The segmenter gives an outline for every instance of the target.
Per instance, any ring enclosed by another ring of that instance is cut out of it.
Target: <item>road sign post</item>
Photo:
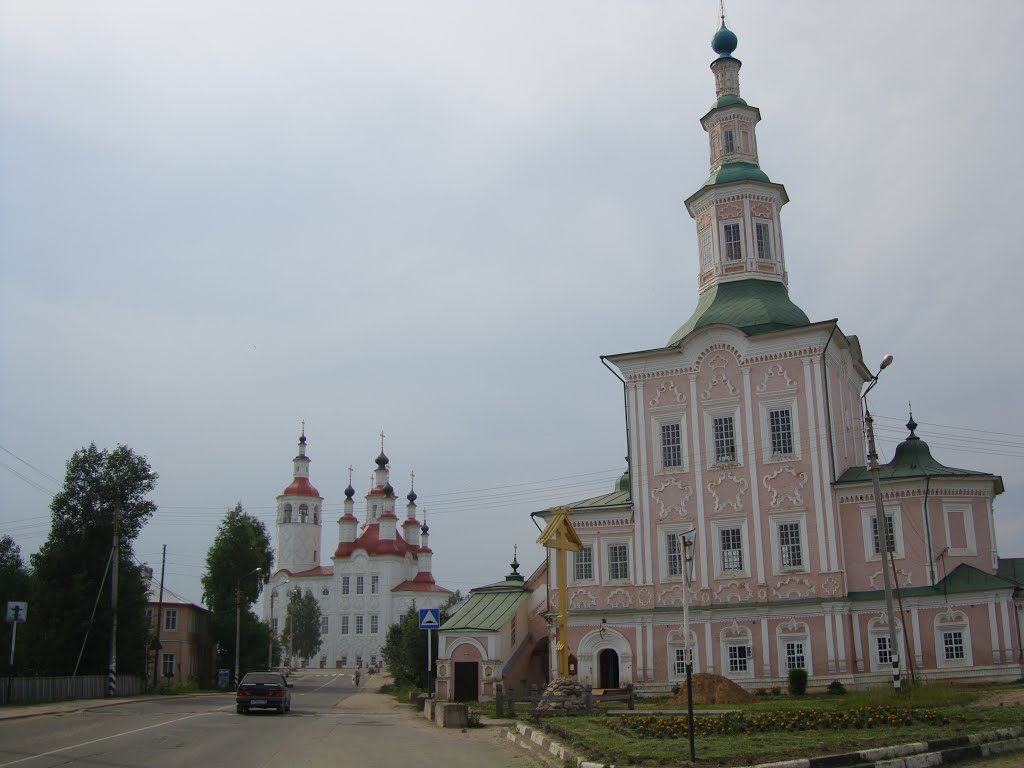
[[[419,629],[427,629],[427,664],[426,668],[427,676],[427,692],[428,696],[432,696],[431,683],[432,659],[432,630],[440,628],[440,609],[436,608],[428,608],[424,609],[419,609]]]
[[[5,618],[11,625],[11,644],[8,669],[8,682],[6,689],[5,704],[10,703],[11,695],[11,690],[13,685],[15,650],[17,624],[24,623],[27,619],[27,613],[28,603],[23,601],[9,601],[6,606]]]

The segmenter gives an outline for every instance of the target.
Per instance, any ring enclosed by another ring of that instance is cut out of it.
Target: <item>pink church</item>
[[[710,140],[710,176],[684,203],[696,226],[698,293],[696,310],[662,347],[605,357],[623,379],[629,468],[610,494],[572,504],[570,518],[584,546],[569,567],[570,647],[578,680],[604,689],[633,684],[642,690],[662,692],[685,679],[684,650],[693,648],[694,671],[722,674],[750,688],[785,686],[789,669],[806,668],[813,687],[838,679],[848,685],[877,684],[891,680],[891,621],[904,677],[1015,680],[1022,677],[1022,583],[1006,568],[1001,578],[993,522],[993,499],[1004,490],[1000,476],[945,466],[934,458],[910,418],[907,438],[880,472],[884,507],[892,528],[894,617],[886,609],[875,502],[866,456],[861,394],[875,369],[863,361],[859,343],[833,320],[813,322],[790,300],[780,213],[789,195],[759,167],[756,127],[761,115],[740,96],[736,36],[723,24],[713,39],[716,100],[700,121]],[[684,632],[681,535],[696,529],[689,636]],[[548,589],[549,611],[557,611],[557,591]]]

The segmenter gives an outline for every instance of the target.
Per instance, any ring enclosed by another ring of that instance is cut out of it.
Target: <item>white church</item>
[[[297,589],[309,591],[319,599],[322,616],[322,644],[317,657],[289,660],[293,667],[343,668],[369,665],[378,662],[388,626],[398,621],[411,605],[420,608],[439,608],[452,593],[435,583],[431,570],[432,551],[428,543],[428,525],[417,518],[416,493],[412,488],[407,496],[406,515],[399,527],[395,491],[389,480],[389,460],[382,450],[375,462],[373,486],[365,496],[365,519],[360,523],[355,514],[355,492],[350,479],[338,524],[338,542],[328,565],[321,562],[321,552],[324,499],[310,481],[310,459],[306,454],[306,438],[303,431],[293,463],[293,480],[277,498],[276,527],[276,564],[263,595],[263,614],[284,646],[288,645],[285,622],[288,593]]]

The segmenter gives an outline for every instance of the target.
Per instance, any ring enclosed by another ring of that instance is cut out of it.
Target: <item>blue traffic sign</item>
[[[440,610],[437,608],[429,608],[425,609],[419,609],[419,629],[439,629],[440,625]]]

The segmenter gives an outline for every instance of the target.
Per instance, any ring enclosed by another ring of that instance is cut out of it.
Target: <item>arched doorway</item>
[[[619,688],[619,657],[616,651],[610,648],[606,648],[599,653],[599,688]]]

